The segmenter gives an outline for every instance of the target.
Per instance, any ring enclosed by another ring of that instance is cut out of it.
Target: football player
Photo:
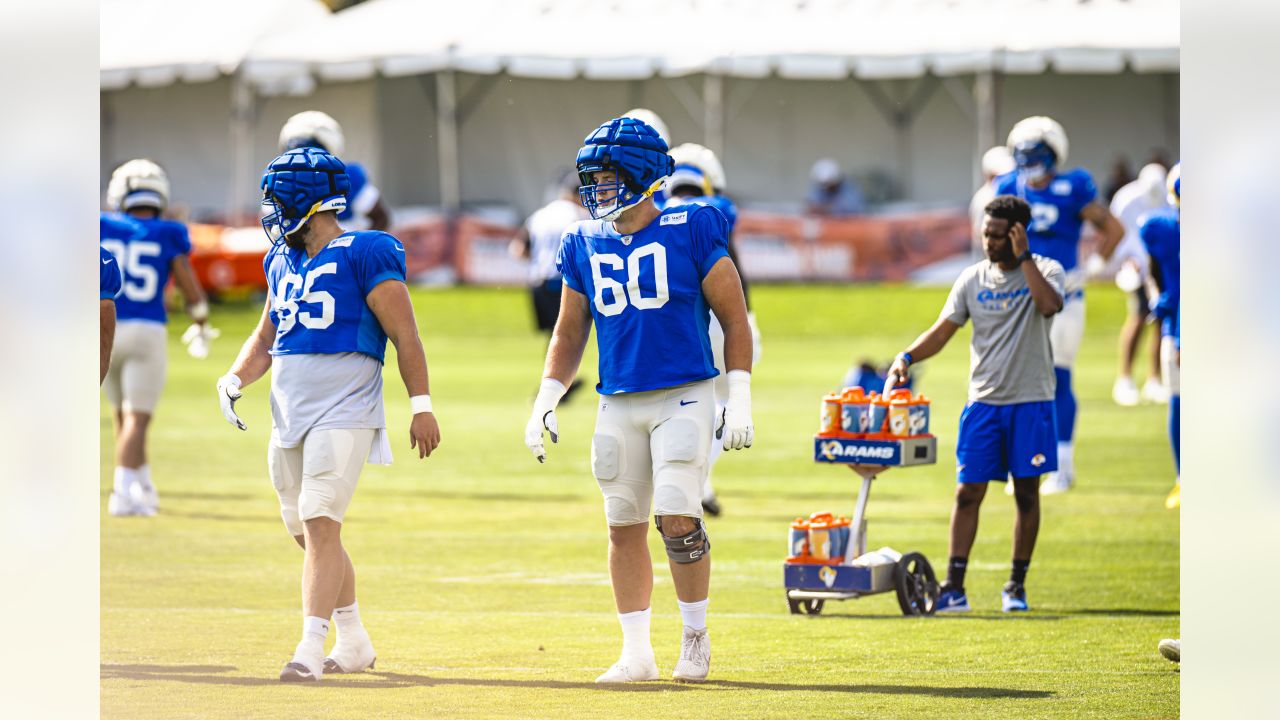
[[[1088,220],[1100,233],[1098,254],[1108,261],[1124,234],[1123,227],[1099,198],[1093,179],[1085,169],[1063,170],[1068,154],[1068,140],[1060,124],[1048,117],[1034,116],[1019,121],[1010,132],[1007,144],[1014,157],[1016,170],[995,179],[997,195],[1014,195],[1026,201],[1031,207],[1033,221],[1027,231],[1032,252],[1056,260],[1066,270],[1065,307],[1052,322],[1058,443],[1058,469],[1048,475],[1040,489],[1043,494],[1067,491],[1074,483],[1073,440],[1077,401],[1072,388],[1072,367],[1083,337],[1085,319],[1084,290],[1085,273],[1079,259],[1079,246],[1084,222]]]
[[[113,516],[154,516],[158,510],[158,494],[150,472],[146,449],[149,424],[164,386],[166,373],[167,315],[163,294],[171,276],[186,300],[186,311],[193,323],[183,338],[192,357],[203,358],[217,332],[208,326],[208,303],[187,257],[192,249],[186,226],[162,217],[170,198],[170,185],[164,170],[151,160],[134,159],[116,168],[108,184],[107,205],[112,212],[101,222],[114,224],[114,230],[105,230],[101,245],[115,257],[123,273],[122,291],[116,299],[117,326],[112,356],[104,387],[115,412],[116,449],[113,493],[109,496],[108,511]]]
[[[1177,339],[1180,335],[1179,321],[1180,315],[1180,163],[1171,169],[1167,178],[1169,207],[1152,211],[1139,221],[1139,235],[1150,258],[1151,275],[1158,292],[1152,311],[1161,325],[1161,353],[1162,377],[1169,399],[1168,427],[1178,480],[1166,499],[1166,507],[1173,509],[1180,507],[1180,366]]]
[[[115,299],[122,287],[122,277],[119,266],[112,254],[100,246],[100,384],[104,381],[109,365],[116,323]]]
[[[357,672],[374,666],[375,651],[359,617],[353,565],[340,540],[342,523],[365,461],[389,465],[391,458],[383,407],[382,370],[387,339],[396,346],[400,374],[408,391],[413,415],[409,430],[410,447],[426,458],[440,444],[440,431],[432,411],[427,366],[405,280],[405,249],[392,235],[377,231],[344,232],[336,218],[348,202],[350,183],[343,162],[323,149],[308,147],[288,151],[270,162],[262,179],[265,232],[274,245],[263,261],[270,292],[257,328],[249,335],[231,369],[217,383],[218,398],[226,421],[244,430],[246,426],[233,409],[244,388],[272,370],[270,397],[272,429],[268,451],[269,471],[286,529],[305,552],[302,577],[303,637],[279,678],[285,682],[318,681],[324,672]],[[328,658],[323,654],[331,615],[337,627],[338,639]]]
[[[1159,379],[1161,372],[1158,324],[1153,326],[1157,339],[1153,346],[1149,375],[1140,393],[1132,377],[1132,368],[1149,312],[1150,303],[1145,280],[1149,277],[1149,260],[1138,233],[1138,221],[1150,211],[1168,207],[1166,199],[1166,167],[1157,163],[1150,163],[1141,169],[1137,179],[1119,188],[1111,202],[1111,210],[1125,229],[1125,236],[1113,255],[1111,266],[1119,265],[1115,275],[1116,285],[1129,296],[1126,319],[1119,336],[1119,368],[1112,395],[1114,401],[1121,406],[1136,406],[1142,397],[1158,402],[1166,401],[1167,397]]]
[[[728,253],[735,266],[739,267],[734,231],[738,215],[736,205],[724,192],[726,182],[723,167],[713,151],[699,144],[685,143],[672,148],[670,153],[676,167],[666,183],[667,200],[663,209],[681,204],[698,203],[710,205],[721,211],[727,221],[728,231]],[[727,372],[723,354],[724,344],[723,329],[714,315],[710,318],[709,331],[715,366],[720,373],[715,380],[717,412],[722,412],[728,397]],[[713,437],[710,442],[709,458],[702,488],[702,506],[707,515],[716,516],[721,515],[722,507],[715,492],[711,477],[712,471],[722,451],[721,445]],[[754,316],[750,311],[750,302],[746,279],[740,275],[753,339],[753,367],[759,362],[761,350],[760,335]]]
[[[346,162],[346,167],[351,186],[347,206],[337,217],[343,228],[351,230],[373,230],[386,231],[390,226],[390,213],[383,201],[379,190],[370,180],[363,166],[355,162]],[[316,147],[340,157],[345,153],[345,138],[341,127],[334,118],[321,111],[310,110],[299,113],[289,118],[281,130],[279,138],[280,152],[302,147]]]
[[[709,672],[710,650],[706,618],[710,579],[709,540],[702,520],[701,493],[709,440],[715,434],[726,449],[750,447],[753,437],[750,401],[751,338],[741,283],[727,249],[728,228],[724,216],[714,208],[696,203],[659,210],[651,197],[674,168],[666,143],[651,126],[627,116],[606,122],[588,135],[577,157],[583,203],[594,218],[572,225],[562,240],[558,263],[565,282],[560,312],[548,352],[540,390],[526,427],[525,442],[538,461],[545,461],[544,429],[555,443],[559,433],[555,409],[579,363],[594,320],[599,350],[599,407],[591,454],[592,471],[601,489],[609,532],[609,567],[623,638],[621,657],[596,682],[615,683],[657,679],[658,671],[649,637],[653,570],[646,541],[650,509],[666,550],[683,621],[682,651],[673,673],[676,679],[703,680]],[[708,334],[709,310],[715,313],[724,329],[729,394],[726,411],[716,416],[713,379],[717,376]]]

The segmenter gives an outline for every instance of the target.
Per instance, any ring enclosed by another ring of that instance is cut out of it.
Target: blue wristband
[[[910,353],[906,352],[902,352],[898,354],[898,358],[904,359],[908,366],[913,365],[913,359]]]

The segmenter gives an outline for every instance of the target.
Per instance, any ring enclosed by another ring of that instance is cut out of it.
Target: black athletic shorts
[[[559,310],[563,281],[556,279],[531,288],[531,292],[536,323],[539,330],[549,332],[554,329]]]

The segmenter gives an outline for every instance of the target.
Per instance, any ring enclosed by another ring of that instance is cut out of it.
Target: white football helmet
[[[1167,171],[1160,163],[1149,163],[1141,168],[1138,174],[1137,181],[1142,189],[1149,203],[1156,206],[1166,203],[1166,183]]]
[[[1014,157],[1006,146],[995,146],[985,151],[981,161],[983,173],[993,177],[1007,174],[1015,169]]]
[[[1051,149],[1056,157],[1056,165],[1060,167],[1065,164],[1068,154],[1068,139],[1061,125],[1056,121],[1046,116],[1032,116],[1019,121],[1012,129],[1008,137],[1007,144],[1010,151],[1016,154],[1019,146],[1027,146],[1042,142]]]
[[[714,194],[722,194],[727,184],[723,167],[713,151],[699,144],[693,143],[684,143],[671,149],[670,153],[678,170],[681,165],[688,165],[698,169],[708,182]]]
[[[133,208],[148,207],[163,211],[167,206],[170,194],[170,185],[165,171],[156,162],[146,159],[133,159],[121,165],[113,172],[107,188],[107,205],[109,209],[123,212]]]
[[[666,125],[656,113],[646,108],[635,108],[624,113],[621,117],[626,117],[641,121],[653,128],[659,135],[669,148],[671,147],[671,139]]]
[[[331,154],[342,157],[345,144],[342,128],[334,118],[321,111],[310,110],[296,114],[289,119],[282,128],[279,138],[280,151],[283,152],[300,147],[318,145]]]

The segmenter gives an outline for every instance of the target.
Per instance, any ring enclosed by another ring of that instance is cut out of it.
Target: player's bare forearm
[[[182,293],[186,301],[186,308],[194,323],[203,323],[207,321],[207,298],[195,275],[194,271],[190,264],[188,256],[182,255],[174,258],[171,264],[171,269],[174,282]]]
[[[276,332],[276,327],[270,316],[270,301],[268,300],[258,325],[245,341],[229,372],[239,377],[242,387],[246,387],[262,377],[271,366],[271,356],[269,352]]]
[[[912,356],[912,364],[917,364],[935,355],[941,351],[959,328],[957,324],[945,318],[939,318],[932,326],[918,337],[905,351]]]
[[[565,285],[562,290],[560,310],[548,349],[543,375],[544,378],[553,378],[568,388],[577,373],[589,335],[591,319],[585,295]]]
[[[1125,232],[1123,226],[1104,204],[1096,202],[1085,207],[1081,214],[1100,232],[1098,253],[1105,261],[1110,259],[1123,238]]]
[[[749,372],[752,368],[752,345],[751,334],[741,280],[734,263],[728,257],[718,260],[702,281],[702,291],[724,331],[724,356],[727,370],[745,370]]]
[[[100,300],[100,384],[104,381],[105,375],[109,369],[110,359],[113,344],[116,321],[115,302],[110,299]]]
[[[1038,312],[1043,316],[1048,317],[1058,313],[1063,308],[1063,298],[1047,281],[1036,264],[1031,261],[1023,262],[1023,272],[1028,284],[1030,294]]]

